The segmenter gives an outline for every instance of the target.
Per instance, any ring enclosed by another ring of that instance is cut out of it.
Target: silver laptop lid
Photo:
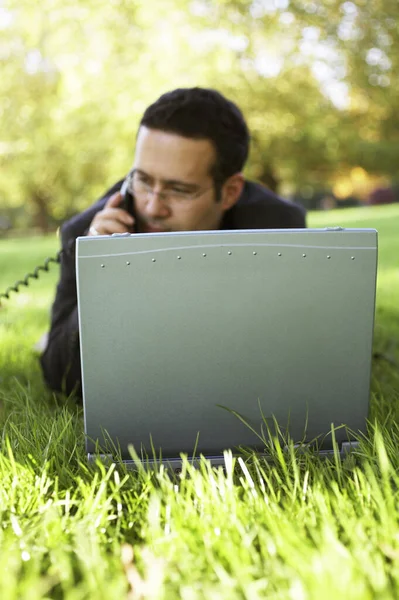
[[[240,414],[258,433],[261,429],[262,415],[269,420],[273,414],[283,428],[289,424],[290,435],[296,440],[313,438],[328,433],[332,423],[364,431],[368,409],[377,258],[377,234],[376,230],[339,230],[263,230],[120,235],[78,238],[77,247],[77,276],[84,411],[88,453],[95,451],[94,439],[104,440],[103,429],[121,448],[123,457],[128,458],[127,444],[132,443],[139,455],[142,447],[152,456],[151,444],[166,457],[178,457],[180,452],[192,452],[199,432],[198,454],[215,455],[240,445],[263,448],[255,434],[223,406]],[[336,433],[337,442],[347,439],[343,428]]]

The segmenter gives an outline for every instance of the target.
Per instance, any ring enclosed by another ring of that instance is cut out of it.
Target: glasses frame
[[[137,192],[134,188],[134,177],[137,172],[137,169],[132,169],[127,176],[127,189],[132,196],[138,196],[143,195],[148,198],[151,195],[157,195],[163,202],[167,203],[175,201],[180,202],[185,202],[194,200],[198,198],[208,191],[214,188],[214,184],[204,189],[201,189],[194,192],[183,192],[163,191],[155,192],[153,187],[141,181],[141,185],[144,189]]]

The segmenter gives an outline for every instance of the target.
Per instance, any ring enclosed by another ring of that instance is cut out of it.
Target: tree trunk
[[[265,166],[260,174],[259,178],[260,182],[271,190],[275,193],[277,193],[278,187],[280,183],[275,174],[271,168],[267,166]]]
[[[32,200],[34,204],[35,208],[34,212],[33,221],[34,226],[40,229],[43,234],[48,233],[49,229],[49,216],[47,207],[50,200],[47,195],[39,190],[36,190],[32,195]]]

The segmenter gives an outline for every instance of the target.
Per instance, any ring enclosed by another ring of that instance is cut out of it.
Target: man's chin
[[[150,224],[143,224],[141,228],[141,232],[146,233],[160,233],[168,231],[168,229],[164,227],[159,226],[159,227],[148,225]]]

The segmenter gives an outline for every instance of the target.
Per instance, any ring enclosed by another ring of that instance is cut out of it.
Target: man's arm
[[[78,317],[76,285],[74,238],[70,239],[62,232],[62,251],[60,266],[60,277],[51,313],[51,323],[47,346],[41,358],[41,365],[46,382],[54,390],[70,394],[73,390],[81,397],[81,382]]]
[[[76,280],[75,253],[75,241],[78,236],[86,235],[93,220],[106,206],[109,201],[120,188],[123,180],[117,183],[95,204],[83,213],[78,215],[63,225],[61,231],[62,252],[60,266],[60,277],[57,287],[56,295],[51,312],[51,324],[46,348],[40,360],[45,380],[51,389],[69,394],[75,391],[78,396],[82,396],[81,385],[81,375],[79,337]]]

